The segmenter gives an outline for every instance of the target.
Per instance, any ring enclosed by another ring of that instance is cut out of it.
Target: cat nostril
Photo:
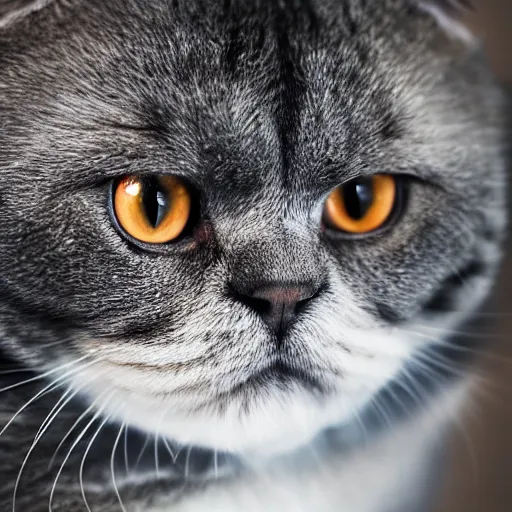
[[[304,308],[309,302],[319,294],[319,288],[313,285],[286,285],[274,284],[256,288],[249,291],[236,290],[236,298],[246,305],[252,308],[278,337],[282,336],[291,322]]]
[[[297,315],[302,312],[309,303],[319,295],[319,291],[317,291],[311,296],[305,299],[298,301],[295,305],[294,311],[295,315]]]
[[[261,315],[266,315],[271,313],[272,307],[272,303],[268,300],[256,297],[253,297],[249,295],[241,295],[236,297],[242,302]]]

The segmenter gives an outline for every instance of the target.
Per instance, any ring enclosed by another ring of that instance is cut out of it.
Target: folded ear
[[[472,43],[476,40],[474,36],[463,22],[465,15],[474,9],[472,0],[413,0],[421,10],[430,14],[436,19],[440,27],[451,36],[462,40],[467,43]]]
[[[0,0],[0,29],[14,23],[20,19],[33,12],[42,9],[54,0]]]

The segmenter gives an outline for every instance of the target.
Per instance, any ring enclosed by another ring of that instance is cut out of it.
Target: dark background
[[[488,352],[481,360],[478,369],[486,380],[476,396],[466,416],[454,432],[450,454],[450,471],[440,512],[512,512],[512,240],[510,240],[508,254],[495,294],[496,300],[490,310],[495,324],[487,339]],[[512,92],[512,0],[474,0],[478,10],[470,17],[469,22],[482,37],[495,70]],[[510,112],[512,118],[512,102]]]

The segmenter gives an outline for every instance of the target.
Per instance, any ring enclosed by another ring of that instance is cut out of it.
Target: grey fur
[[[38,374],[79,357],[111,359],[121,363],[162,366],[147,373],[165,380],[166,388],[140,391],[140,398],[161,391],[174,415],[221,419],[234,409],[242,421],[266,407],[269,396],[284,404],[296,392],[315,402],[312,417],[328,402],[348,394],[343,385],[354,380],[342,359],[381,365],[396,347],[359,346],[345,331],[354,330],[362,340],[369,332],[388,332],[428,323],[439,328],[435,340],[411,338],[411,356],[399,361],[402,368],[432,344],[450,342],[450,330],[467,320],[486,295],[497,269],[504,232],[505,145],[502,97],[479,50],[447,35],[434,19],[408,0],[217,1],[125,0],[55,0],[48,4],[0,0],[0,191],[0,346],[9,365],[28,367]],[[108,208],[109,186],[120,175],[163,172],[183,176],[200,192],[201,225],[190,238],[155,249],[135,246],[115,229]],[[406,208],[398,222],[383,233],[361,240],[348,240],[320,231],[322,204],[330,190],[352,177],[388,171],[411,177]],[[16,511],[48,510],[49,490],[78,429],[57,456],[54,469],[47,470],[49,460],[68,429],[102,390],[82,380],[84,388],[59,414],[25,466],[17,493]],[[167,498],[183,504],[208,488],[235,483],[244,464],[226,459],[223,478],[212,478],[211,467],[195,472],[166,460],[167,478],[156,479],[143,463],[121,490],[125,510],[146,510]],[[230,286],[252,287],[275,282],[314,282],[323,291],[279,347],[255,313],[229,296]],[[12,508],[13,488],[22,462],[40,426],[64,391],[79,381],[68,378],[61,389],[45,395],[24,410],[0,438],[0,509]],[[113,415],[93,449],[83,477],[90,505],[103,512],[120,509],[110,474],[110,457],[123,416],[130,407],[129,397],[116,389],[115,404],[105,404],[99,419]],[[67,460],[53,500],[53,510],[85,510],[78,480],[80,464],[95,424]],[[50,381],[46,379],[0,393],[0,426]],[[262,373],[279,358],[310,379],[311,391],[291,379]],[[392,371],[370,397],[356,404],[361,411],[381,389],[401,378]],[[453,381],[427,397],[430,404],[452,388]],[[6,387],[23,379],[23,374],[0,376]],[[313,426],[311,434],[322,435],[327,422]],[[356,422],[356,416],[339,420],[343,428]],[[298,429],[292,416],[284,431]],[[120,412],[113,406],[124,399],[128,405]],[[443,9],[454,2],[434,2]]]

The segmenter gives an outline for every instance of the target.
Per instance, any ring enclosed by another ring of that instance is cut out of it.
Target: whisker
[[[430,365],[434,365],[438,368],[447,372],[451,375],[460,377],[464,377],[466,373],[463,368],[459,365],[439,355],[430,353],[419,353],[414,356],[414,363],[419,367],[425,369],[429,368]]]
[[[50,412],[50,413],[46,418],[39,428],[38,432],[36,434],[36,438],[42,430],[43,429],[48,418],[57,408],[62,400],[65,398],[68,393],[72,392],[71,387],[57,402]],[[90,363],[87,363],[81,366],[75,371],[71,371],[64,375],[64,378],[67,380],[72,374],[79,373],[93,364],[93,362]],[[75,393],[73,393],[71,398],[75,397],[85,386],[81,386]],[[95,378],[87,380],[87,384],[91,383]],[[62,409],[61,407],[57,412],[57,415]],[[65,404],[69,403],[68,399]]]
[[[32,443],[28,451],[25,456],[17,476],[13,493],[13,511],[15,510],[17,489],[18,489],[24,469],[37,444],[64,406],[77,394],[79,390],[68,396],[72,390],[68,389],[63,394],[54,407],[50,411],[38,430]],[[23,407],[18,410],[4,427],[0,433],[1,436],[18,416],[24,410],[38,399],[56,389],[62,382],[66,380],[74,373],[83,369],[86,365],[74,371],[68,372],[51,383],[38,393],[30,400],[25,403]]]
[[[158,440],[159,436],[158,431],[155,433],[154,440],[154,452],[155,462],[156,478],[159,479],[160,477],[159,465],[158,448]]]
[[[73,390],[70,386],[63,394],[50,411],[41,425],[36,434],[35,439],[40,436],[47,422],[53,420],[53,415],[57,410],[57,415],[61,411],[64,406],[77,394],[79,390],[74,393],[73,394]]]
[[[425,410],[425,397],[422,397],[421,394],[417,395],[412,389],[410,383],[409,385],[401,379],[396,382],[400,387],[413,401],[421,410]],[[391,397],[395,402],[405,412],[409,418],[413,418],[414,416],[413,412],[408,408],[406,403],[402,400],[395,393],[391,393]],[[410,381],[412,377],[410,373],[406,372],[404,374],[406,378]]]
[[[450,351],[471,354],[477,357],[481,357],[501,363],[512,364],[512,358],[510,358],[500,354],[492,352],[487,346],[483,346],[480,348],[462,346],[455,344],[436,336],[429,336],[428,334],[416,331],[400,328],[401,332],[407,333],[429,341],[433,346],[437,346],[445,348]],[[486,336],[484,333],[474,337],[485,338]],[[449,335],[451,331],[445,330],[446,335]],[[460,335],[464,335],[461,331]]]
[[[15,374],[20,373],[36,373],[36,370],[33,368],[27,368],[24,367],[20,368],[12,369],[0,371],[0,376]]]
[[[392,414],[389,413],[383,405],[381,406],[378,398],[372,401],[373,406],[384,420],[387,426],[387,430],[389,434],[392,438],[395,445],[398,453],[401,449],[403,444],[398,436],[395,428],[393,428]],[[392,397],[406,412],[410,417],[410,414],[408,410],[394,393],[392,393]],[[399,463],[398,470],[402,473],[404,472],[403,463],[400,457],[397,457],[398,465]]]
[[[185,473],[184,471],[185,480],[188,480],[189,476],[189,469],[190,457],[192,449],[192,446],[189,446],[187,449],[186,459],[185,464]]]
[[[119,503],[123,512],[127,512],[122,501],[120,493],[117,484],[115,476],[115,453],[121,436],[125,426],[124,422],[121,426],[113,447],[111,457],[110,463],[113,483],[115,492],[119,501]]]
[[[467,371],[462,364],[458,364],[439,354],[427,353],[420,353],[415,355],[414,362],[425,371],[432,370],[431,366],[433,366],[447,373],[451,376],[462,378],[467,375]],[[477,367],[472,368],[472,372],[480,378],[480,380],[492,386],[496,386],[496,383],[491,381],[481,373]],[[433,375],[439,375],[438,371]]]
[[[427,324],[415,324],[416,326],[431,332],[436,333],[440,333],[443,335],[457,335],[462,336],[469,339],[476,338],[482,338],[482,336],[493,339],[503,339],[507,336],[497,333],[488,333],[475,331],[471,332],[461,330],[437,327]],[[415,333],[419,335],[421,333]]]
[[[128,434],[129,426],[127,423],[124,430],[124,455],[125,467],[126,475],[130,474],[129,473],[128,452]]]
[[[420,407],[420,408],[424,410],[427,404],[427,400],[428,396],[427,390],[425,388],[421,389],[421,384],[415,376],[407,369],[405,369],[404,372],[408,379],[411,384],[411,396],[416,398],[417,403]]]
[[[394,442],[399,449],[401,445],[400,441],[393,426],[393,422],[391,416],[385,408],[380,402],[379,397],[375,397],[372,401],[371,404],[373,408],[385,422],[387,427],[387,431],[389,432],[392,437]],[[393,394],[392,398],[397,400],[397,397]],[[398,401],[401,406],[403,402]]]
[[[512,316],[512,312],[508,311],[488,311],[482,310],[484,311],[477,311],[471,312],[471,316],[475,318],[481,317],[483,318],[487,317],[492,318],[504,318]],[[468,310],[451,308],[446,310],[446,313],[450,314],[451,313],[459,313],[466,314]]]
[[[63,398],[68,394],[71,389],[68,389],[59,400],[57,404],[62,403],[58,408],[54,407],[49,413],[43,422],[35,437],[33,442],[25,456],[17,476],[13,493],[13,512],[15,511],[17,490],[20,483],[23,471],[30,457],[38,443],[58,415],[69,402],[79,393],[82,388],[78,388],[63,401]]]
[[[43,430],[39,429],[39,430],[35,437],[33,442],[25,456],[23,460],[15,482],[13,493],[13,502],[12,511],[14,512],[16,508],[16,502],[17,492],[21,479],[23,472],[29,458],[42,436],[52,423],[53,419],[48,421],[46,425]],[[52,413],[53,409],[45,419],[45,423],[48,419],[48,418]]]
[[[453,425],[457,428],[462,435],[463,440],[464,438],[464,443],[467,449],[471,460],[474,477],[478,480],[479,478],[478,459],[475,452],[471,438],[467,430],[464,425],[461,421],[459,416],[450,412],[452,411],[446,411],[451,417],[451,421]],[[437,374],[439,379],[443,380],[443,376],[429,368],[429,370],[433,375]],[[417,383],[417,379],[414,379],[411,375],[411,379]]]
[[[159,461],[158,446],[159,443],[161,426],[166,413],[166,412],[165,408],[161,416],[156,428],[154,444],[155,462],[157,479],[161,478],[160,477]]]
[[[149,432],[146,436],[145,442],[144,443],[142,447],[136,460],[136,461],[134,468],[137,469],[139,464],[146,449],[149,443],[150,439],[150,435]]]
[[[111,398],[114,396],[114,392],[112,391],[108,399],[99,410],[95,413],[93,417],[90,421],[81,432],[75,440],[70,448],[61,465],[58,471],[56,476],[50,493],[49,502],[49,512],[52,512],[52,505],[55,492],[58,481],[66,464],[70,457],[74,449],[85,435],[89,429],[100,416]],[[92,404],[88,409],[89,410],[93,408]]]
[[[90,440],[82,458],[79,469],[79,482],[84,503],[88,511],[88,512],[92,512],[88,503],[86,496],[83,478],[83,475],[86,459],[91,448],[94,442],[97,438],[104,426],[110,419],[111,415],[109,415],[102,421],[95,433]]]
[[[425,369],[429,369],[433,366],[458,377],[465,377],[467,374],[463,367],[458,367],[448,360],[438,355],[426,354],[422,354],[421,356],[417,356],[416,363]],[[509,388],[501,385],[498,381],[488,378],[487,373],[482,371],[477,367],[471,369],[473,374],[477,376],[480,382],[493,390],[503,392],[510,392]],[[427,364],[422,365],[419,359],[423,359]]]
[[[64,368],[74,365],[79,362],[89,357],[88,355],[87,355],[71,362],[66,363],[45,372],[34,377],[5,387],[0,389],[0,393],[11,390],[36,381],[44,379],[48,376],[60,371]]]
[[[161,438],[169,453],[174,464],[175,464],[179,453],[179,450],[175,455],[168,442],[165,436],[162,436]]]
[[[48,471],[52,467],[55,459],[58,453],[65,442],[69,437],[74,430],[83,419],[91,413],[95,406],[103,397],[107,393],[107,389],[101,393],[77,419],[60,442],[55,451],[50,461],[48,467]]]
[[[57,389],[62,381],[65,380],[65,377],[60,377],[55,381],[53,381],[48,385],[38,392],[29,400],[21,407],[17,411],[0,431],[0,436],[4,434],[4,433],[9,427],[23,411],[25,411],[28,407],[39,399]]]

